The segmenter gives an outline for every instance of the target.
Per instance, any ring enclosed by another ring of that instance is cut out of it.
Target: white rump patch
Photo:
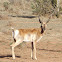
[[[18,30],[15,30],[15,36],[14,37],[16,38],[18,36],[19,32]]]

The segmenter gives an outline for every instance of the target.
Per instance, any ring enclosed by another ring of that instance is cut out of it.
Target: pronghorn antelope
[[[14,41],[15,42],[11,45],[12,47],[12,56],[14,60],[15,58],[14,48],[20,44],[20,43],[25,42],[31,42],[32,45],[31,56],[32,59],[36,59],[37,61],[36,54],[36,42],[40,41],[42,37],[45,30],[45,27],[47,23],[48,23],[50,18],[48,20],[46,23],[43,23],[40,19],[39,17],[39,22],[41,23],[41,27],[40,28],[36,28],[26,29],[13,29],[12,27],[12,33]]]

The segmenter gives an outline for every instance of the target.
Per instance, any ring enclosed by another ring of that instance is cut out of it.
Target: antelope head
[[[51,17],[49,17],[49,18],[46,22],[42,22],[39,17],[39,21],[41,24],[41,34],[44,33],[45,30],[48,22],[49,22]]]

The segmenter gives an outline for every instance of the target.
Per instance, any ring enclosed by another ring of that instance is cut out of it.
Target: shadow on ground
[[[27,18],[36,18],[38,16],[19,16],[7,15],[11,17],[16,17]]]
[[[13,56],[11,55],[0,55],[0,58],[11,57]],[[20,56],[15,56],[18,58],[20,58]]]
[[[61,50],[52,50],[44,49],[40,49],[36,48],[39,50],[47,51],[54,52],[62,52]]]
[[[62,52],[62,50],[55,50],[43,49],[35,48],[38,50],[46,51],[53,52]],[[26,48],[30,48],[32,47],[28,47]]]

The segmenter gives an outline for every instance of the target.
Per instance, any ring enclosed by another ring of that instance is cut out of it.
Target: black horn
[[[42,25],[43,23],[40,19],[40,17],[37,18],[39,18],[39,21]]]
[[[46,23],[46,24],[50,21],[51,17],[49,17],[49,18]]]

